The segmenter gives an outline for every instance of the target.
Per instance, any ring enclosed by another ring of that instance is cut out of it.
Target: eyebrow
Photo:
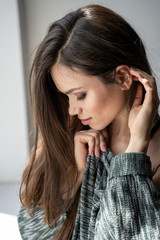
[[[76,90],[78,90],[82,88],[83,87],[77,87],[79,88],[75,88],[69,89],[69,90],[65,92],[65,94],[69,94]]]

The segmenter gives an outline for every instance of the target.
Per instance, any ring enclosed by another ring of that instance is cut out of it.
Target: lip
[[[89,119],[80,119],[82,124],[85,125],[89,125],[89,123],[92,118],[87,118]]]

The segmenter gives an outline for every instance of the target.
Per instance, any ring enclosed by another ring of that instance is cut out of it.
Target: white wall
[[[21,176],[22,169],[27,159],[28,151],[27,121],[26,110],[26,105],[24,83],[23,70],[22,59],[21,44],[19,22],[18,5],[16,0],[0,0],[0,27],[1,31],[0,44],[0,183],[7,182],[13,182],[19,180]]]

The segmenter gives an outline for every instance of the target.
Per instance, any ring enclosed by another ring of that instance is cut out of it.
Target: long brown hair
[[[148,62],[143,44],[140,38],[130,25],[121,17],[111,10],[101,6],[95,5],[88,5],[68,14],[63,18],[53,23],[50,27],[45,38],[40,45],[35,56],[31,70],[30,85],[30,92],[32,109],[36,128],[35,146],[31,152],[30,160],[23,174],[20,197],[22,202],[28,211],[32,214],[30,210],[35,208],[36,205],[40,205],[44,209],[45,215],[45,221],[51,226],[55,226],[61,214],[68,211],[68,216],[61,230],[57,235],[57,239],[70,239],[72,235],[79,197],[79,189],[75,197],[71,197],[71,191],[78,177],[78,173],[74,159],[73,140],[75,132],[84,128],[76,117],[70,118],[68,112],[68,100],[65,95],[57,91],[50,74],[51,67],[58,61],[62,64],[73,69],[77,68],[86,74],[98,76],[100,80],[107,84],[112,84],[117,82],[112,78],[110,74],[118,66],[122,64],[131,65],[141,69],[151,74],[151,70]],[[62,187],[65,183],[66,189],[66,196],[64,200],[62,197]],[[38,152],[38,143],[40,149]]]

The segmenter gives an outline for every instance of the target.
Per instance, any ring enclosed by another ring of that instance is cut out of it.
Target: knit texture
[[[36,210],[34,216],[32,217],[27,213],[25,208],[22,205],[21,207],[18,216],[18,221],[19,229],[21,236],[22,239],[25,240],[49,240],[54,239],[54,237],[60,229],[66,218],[66,214],[63,214],[60,218],[58,224],[59,225],[55,228],[50,228],[44,221],[44,211],[40,208],[37,205]]]
[[[81,192],[72,240],[154,240],[160,240],[160,194],[156,189],[151,180],[152,176],[150,158],[143,153],[125,153],[114,156],[109,150],[105,153],[101,153],[101,159],[94,158],[89,155],[88,154],[81,188]],[[59,230],[66,218],[65,214],[60,217],[58,228],[49,228],[47,224],[44,223],[44,215],[42,210],[38,208],[33,218],[28,215],[23,207],[21,207],[18,218],[20,232],[23,240],[47,240],[54,239],[55,235]]]

